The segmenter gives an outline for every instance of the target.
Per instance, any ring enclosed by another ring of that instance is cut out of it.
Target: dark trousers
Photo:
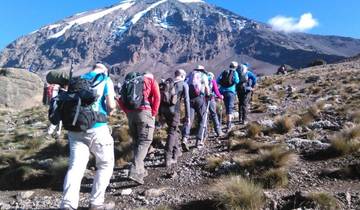
[[[239,91],[238,94],[238,98],[239,102],[238,105],[239,117],[239,121],[242,122],[247,120],[247,115],[249,104],[251,97],[251,91],[249,92],[243,91]]]
[[[199,96],[190,100],[190,123],[186,123],[184,127],[183,133],[183,137],[184,137],[188,138],[190,133],[192,123],[194,119],[194,115],[196,112],[199,122],[199,126],[198,131],[196,136],[197,140],[203,140],[203,137],[205,134],[204,126],[206,122],[206,117],[205,117],[207,109],[207,104],[204,96],[202,95]]]
[[[168,127],[167,132],[168,136],[167,137],[165,155],[166,160],[174,159],[177,160],[179,153],[180,155],[181,149],[179,143],[179,133],[180,115],[180,111],[176,112],[172,112],[168,107],[162,107],[161,109],[161,113],[164,117]]]

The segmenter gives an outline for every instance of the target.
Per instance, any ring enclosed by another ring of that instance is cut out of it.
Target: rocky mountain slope
[[[0,108],[21,109],[25,109],[40,105],[42,99],[43,83],[39,77],[35,74],[22,69],[7,68],[1,69],[0,67],[0,88],[1,92],[0,97]]]
[[[107,8],[77,14],[42,28],[28,35],[21,37],[6,47],[0,54],[0,66],[25,68],[34,71],[40,71],[68,67],[72,61],[78,69],[89,66],[98,61],[104,62],[112,67],[112,73],[122,75],[129,70],[151,71],[159,75],[163,75],[178,67],[190,69],[199,63],[205,64],[211,71],[219,71],[232,60],[246,61],[251,63],[258,73],[268,73],[273,72],[276,66],[283,63],[296,67],[301,67],[305,66],[315,59],[323,59],[330,63],[360,53],[360,40],[350,38],[331,36],[321,36],[298,33],[288,34],[274,31],[267,25],[238,15],[200,0],[127,0]]]
[[[149,174],[145,179],[145,185],[139,186],[125,178],[129,168],[127,163],[131,158],[131,140],[128,135],[126,117],[121,113],[110,119],[115,143],[116,166],[106,198],[116,201],[117,209],[300,209],[360,209],[360,203],[360,149],[360,82],[360,59],[347,62],[313,67],[281,76],[270,76],[262,78],[255,92],[251,105],[250,123],[246,126],[237,125],[227,137],[215,139],[211,129],[204,150],[199,151],[194,148],[189,152],[183,154],[176,168],[168,170],[163,167],[164,144],[166,137],[166,128],[157,128],[153,145],[146,159],[146,164]],[[39,107],[19,112],[0,111],[0,208],[50,209],[58,207],[61,199],[61,185],[67,165],[68,152],[66,134],[58,141],[45,139],[44,133],[46,128],[46,107]],[[90,188],[95,169],[95,161],[91,160],[86,171],[81,190],[80,206],[85,209],[88,205]]]

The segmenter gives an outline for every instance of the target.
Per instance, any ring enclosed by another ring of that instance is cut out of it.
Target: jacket
[[[136,110],[130,110],[125,106],[123,102],[120,97],[117,101],[119,103],[118,104],[122,110],[126,113],[128,113],[134,111],[150,110],[152,114],[152,116],[156,116],[158,113],[159,108],[160,104],[160,92],[158,83],[157,83],[152,74],[145,74],[144,77],[144,82],[143,95],[145,104],[149,104],[150,105],[145,105],[139,106],[141,107]]]
[[[237,72],[238,71],[233,70],[231,71],[234,71],[233,78],[233,85],[229,87],[222,87],[220,84],[220,82],[222,78],[223,73],[222,75],[221,73],[217,80],[217,84],[218,83],[220,87],[220,91],[223,95],[226,92],[231,92],[235,94],[236,94],[236,86],[240,81],[239,76]]]

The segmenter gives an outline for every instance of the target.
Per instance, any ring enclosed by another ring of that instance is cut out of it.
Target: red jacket
[[[131,110],[127,109],[120,97],[117,101],[119,103],[118,104],[122,110],[126,113],[133,111],[146,110],[151,110],[152,114],[152,116],[156,116],[158,112],[160,104],[160,93],[159,86],[154,77],[152,74],[145,74],[144,77],[144,88],[143,92],[144,100],[145,102],[149,102],[150,106],[148,105],[143,105],[137,110]]]

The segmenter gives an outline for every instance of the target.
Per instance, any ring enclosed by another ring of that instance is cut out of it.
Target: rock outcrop
[[[0,70],[0,91],[1,89],[0,98],[0,108],[18,109],[24,109],[32,107],[41,104],[43,87],[43,83],[41,79],[36,74],[29,72],[25,70],[12,68],[5,68]]]

